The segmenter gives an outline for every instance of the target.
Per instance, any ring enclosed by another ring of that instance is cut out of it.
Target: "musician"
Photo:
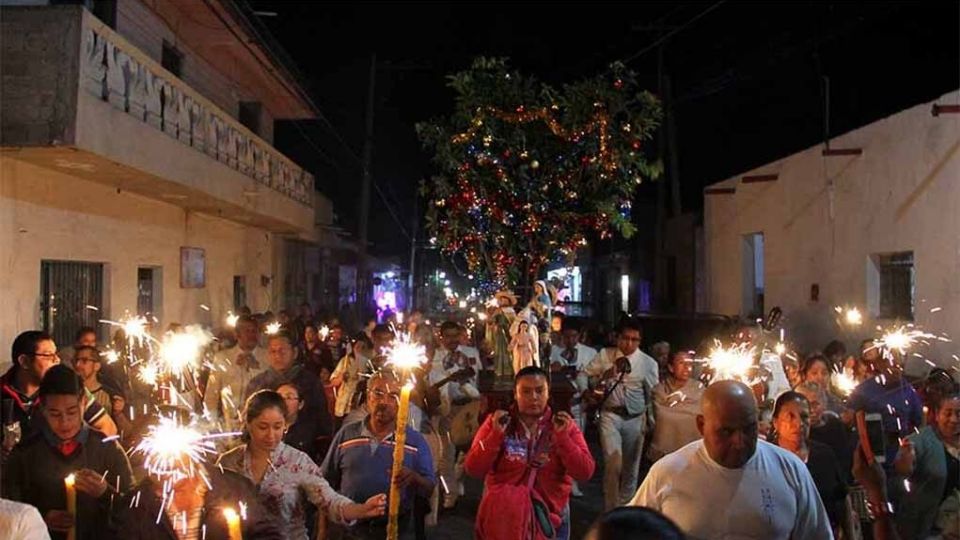
[[[582,433],[585,429],[585,417],[581,404],[580,394],[588,389],[588,379],[584,369],[589,361],[598,355],[596,350],[580,342],[581,328],[579,322],[572,318],[563,318],[559,331],[561,340],[551,348],[550,361],[550,371],[565,373],[577,391],[571,402],[571,414],[577,426]],[[582,493],[574,479],[571,494],[575,497],[581,497]]]
[[[463,491],[463,457],[460,450],[469,445],[478,427],[476,413],[468,412],[479,407],[479,393],[476,373],[480,365],[480,360],[476,353],[461,344],[462,327],[452,320],[442,323],[440,331],[440,345],[434,354],[429,380],[439,391],[439,405],[436,411],[430,411],[434,417],[434,424],[440,433],[451,433],[443,439],[443,447],[439,466],[445,486],[443,508],[452,508]]]
[[[638,472],[645,436],[653,428],[651,389],[659,383],[658,366],[655,360],[641,351],[642,329],[638,322],[626,318],[617,329],[617,346],[605,348],[590,361],[584,370],[587,375],[595,380],[594,389],[584,394],[587,398],[596,399],[600,411],[599,424],[601,443],[604,456],[604,489],[605,511],[624,504],[631,499],[637,488]]]

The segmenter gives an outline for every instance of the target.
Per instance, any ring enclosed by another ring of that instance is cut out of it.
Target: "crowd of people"
[[[222,329],[190,376],[164,387],[137,375],[136,366],[149,352],[120,332],[110,343],[100,343],[97,328],[82,328],[64,350],[44,331],[25,330],[11,343],[11,367],[0,379],[2,414],[2,477],[0,535],[5,538],[236,540],[227,510],[242,501],[242,538],[386,538],[392,477],[397,478],[400,538],[427,538],[466,494],[465,475],[484,480],[474,527],[475,538],[494,540],[569,539],[572,535],[571,497],[602,496],[604,510],[585,537],[595,540],[622,538],[960,539],[960,395],[950,372],[938,368],[916,382],[904,377],[901,354],[867,340],[851,355],[838,340],[805,355],[775,351],[762,328],[744,327],[721,340],[752,343],[756,359],[751,377],[722,379],[704,351],[673,350],[663,341],[645,347],[643,326],[627,317],[607,334],[582,319],[562,315],[548,283],[538,281],[531,301],[521,309],[511,291],[500,291],[479,315],[432,322],[419,312],[380,322],[372,318],[349,334],[336,320],[318,321],[307,304],[296,313],[253,314],[246,310]],[[163,454],[162,426],[189,424],[220,434],[192,456]],[[409,381],[390,367],[389,351],[400,338],[420,345],[425,360]],[[401,464],[396,436],[402,388],[412,382]],[[510,398],[502,402],[483,394],[505,386]],[[600,475],[602,493],[585,493],[594,474]],[[877,418],[875,438],[865,434],[866,418]]]

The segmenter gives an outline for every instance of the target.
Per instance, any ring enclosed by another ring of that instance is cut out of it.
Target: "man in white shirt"
[[[773,540],[828,540],[833,538],[830,523],[813,481],[804,463],[793,454],[767,442],[758,440],[758,410],[753,392],[744,384],[734,381],[722,381],[712,385],[704,392],[702,414],[697,416],[697,426],[704,439],[691,443],[655,463],[629,505],[653,508],[670,518],[693,540],[745,538],[758,538]]]
[[[459,343],[463,329],[456,322],[448,321],[443,323],[440,330],[440,345],[434,354],[429,380],[430,384],[434,385],[456,373],[469,368],[475,370],[473,375],[452,380],[440,387],[440,405],[435,424],[439,433],[446,433],[450,435],[443,438],[443,447],[439,462],[442,480],[439,484],[445,484],[444,508],[452,508],[463,491],[463,464],[464,454],[458,447],[457,443],[472,437],[478,427],[476,415],[470,412],[480,398],[476,372],[480,367],[479,357]],[[471,441],[466,441],[463,446],[468,447]]]
[[[604,495],[605,511],[626,503],[636,490],[639,466],[645,436],[651,429],[652,404],[651,391],[659,382],[658,367],[655,360],[641,351],[642,329],[636,321],[626,318],[618,328],[617,346],[603,349],[584,369],[587,376],[599,380],[594,391],[603,393],[599,426],[600,436],[604,457]]]
[[[243,407],[242,400],[249,382],[268,367],[267,351],[259,345],[259,328],[257,323],[252,317],[242,316],[236,324],[237,343],[234,347],[215,353],[213,365],[204,395],[204,407],[213,418],[222,420],[222,426],[225,431],[239,431],[241,426],[239,412]]]
[[[575,319],[563,318],[560,329],[560,342],[551,347],[550,358],[550,371],[565,373],[576,389],[576,393],[571,401],[571,414],[578,428],[583,432],[585,428],[585,418],[581,404],[581,394],[588,389],[588,378],[584,370],[588,362],[597,357],[597,350],[580,343],[581,328]],[[575,479],[570,493],[575,497],[583,496]]]
[[[5,499],[0,499],[0,532],[4,538],[20,540],[49,540],[50,536],[47,527],[38,510],[34,506]]]

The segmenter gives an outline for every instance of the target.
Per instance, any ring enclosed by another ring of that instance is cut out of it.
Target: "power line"
[[[720,0],[695,16],[680,26],[675,28],[662,36],[651,44],[622,61],[628,63],[655,48],[668,39],[687,28],[700,19],[724,4],[726,0]]]

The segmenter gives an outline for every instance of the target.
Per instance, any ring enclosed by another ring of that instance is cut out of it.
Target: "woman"
[[[278,387],[276,391],[283,398],[286,408],[285,416],[287,429],[283,437],[283,442],[292,447],[305,453],[316,461],[317,457],[316,445],[317,431],[315,422],[307,422],[300,414],[304,406],[304,401],[297,386],[291,383],[286,383]]]
[[[331,374],[335,367],[335,361],[329,348],[320,339],[317,327],[312,322],[305,325],[302,338],[304,340],[303,345],[303,363],[310,371],[319,376],[324,383],[330,378]]]
[[[843,404],[841,399],[830,392],[830,384],[831,376],[833,372],[827,359],[823,354],[815,353],[807,357],[801,366],[800,373],[802,382],[811,382],[816,384],[823,388],[826,394],[826,401],[822,403],[826,410],[839,414],[843,409]]]
[[[957,506],[957,493],[960,476],[960,398],[955,387],[953,393],[943,395],[935,405],[936,420],[934,424],[925,426],[919,433],[909,436],[908,440],[912,445],[913,459],[897,459],[896,472],[909,480],[909,489],[900,481],[893,485],[904,485],[900,498],[901,504],[896,519],[902,538],[924,539],[941,533],[944,538],[955,538],[960,534],[955,509],[950,520],[945,520],[940,512]],[[909,444],[901,449],[901,453],[911,451]]]
[[[703,391],[701,383],[692,378],[692,362],[687,352],[678,352],[672,356],[666,366],[667,373],[665,378],[652,389],[656,419],[653,437],[648,449],[647,456],[653,462],[693,441],[702,438],[697,429],[696,418],[700,411],[700,402]]]
[[[825,389],[816,383],[812,382],[803,382],[794,390],[801,394],[807,399],[810,409],[810,440],[829,446],[836,456],[841,473],[848,484],[852,481],[851,475],[853,454],[856,446],[856,439],[852,430],[834,414],[826,413],[824,405],[827,399]]]
[[[384,514],[386,498],[384,494],[375,495],[360,505],[334,491],[323,477],[318,466],[304,453],[282,442],[282,438],[287,426],[285,415],[287,411],[283,397],[275,391],[261,390],[248,397],[244,412],[245,426],[243,436],[245,443],[220,456],[219,465],[242,474],[257,486],[259,499],[269,513],[280,517],[286,529],[286,539],[307,540],[307,535],[305,502],[311,502],[337,522],[344,523],[359,519],[376,517]]]
[[[780,395],[775,402],[772,423],[772,431],[767,440],[798,456],[806,465],[814,481],[835,533],[844,521],[847,489],[838,467],[835,453],[827,446],[809,439],[810,431],[810,405],[804,395],[794,391],[789,391]]]

